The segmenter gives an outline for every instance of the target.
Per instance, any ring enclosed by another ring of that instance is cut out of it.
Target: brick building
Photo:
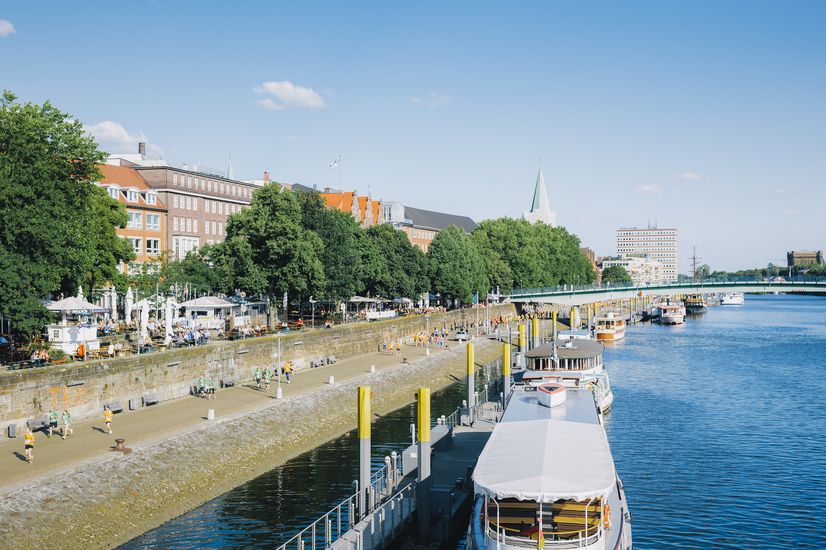
[[[797,267],[817,265],[824,265],[823,251],[791,251],[787,253],[787,265],[790,267]]]

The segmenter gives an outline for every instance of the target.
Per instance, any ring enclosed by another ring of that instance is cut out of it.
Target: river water
[[[748,296],[744,306],[717,307],[681,326],[638,325],[630,328],[625,340],[608,348],[605,357],[615,395],[613,410],[605,418],[618,472],[623,479],[632,513],[635,548],[826,548],[826,410],[822,402],[826,392],[826,297],[778,296]],[[352,492],[352,480],[357,477],[358,440],[353,432],[323,445],[130,542],[122,548],[268,548],[283,541]],[[378,419],[373,425],[374,463],[377,468],[388,453],[409,443],[409,424],[416,419],[413,404]],[[449,414],[464,396],[465,386],[459,383],[433,396],[433,415]]]

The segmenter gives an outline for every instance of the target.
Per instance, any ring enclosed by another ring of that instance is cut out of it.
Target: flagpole
[[[341,159],[341,155],[340,153],[338,157],[339,163],[338,162],[339,176],[339,191],[343,191],[342,184],[342,174]]]

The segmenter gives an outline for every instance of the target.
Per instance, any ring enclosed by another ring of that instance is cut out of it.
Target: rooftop
[[[427,229],[442,230],[454,224],[470,234],[478,225],[470,217],[444,213],[421,209],[405,206],[405,218],[411,220],[412,225]]]

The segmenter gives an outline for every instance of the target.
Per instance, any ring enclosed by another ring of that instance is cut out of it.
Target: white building
[[[641,286],[650,285],[654,285],[666,282],[665,275],[665,269],[662,263],[658,260],[647,255],[622,255],[616,258],[607,258],[602,260],[602,270],[612,266],[622,266],[631,277],[633,284]]]
[[[540,165],[533,196],[532,204],[530,210],[524,212],[523,219],[531,223],[542,222],[552,227],[556,227],[556,214],[550,207],[544,176],[541,165]]]
[[[662,282],[671,282],[677,280],[678,272],[678,230],[671,228],[650,227],[645,229],[631,228],[619,228],[616,233],[617,243],[617,254],[622,256],[635,255],[642,255],[658,261],[662,266]]]

